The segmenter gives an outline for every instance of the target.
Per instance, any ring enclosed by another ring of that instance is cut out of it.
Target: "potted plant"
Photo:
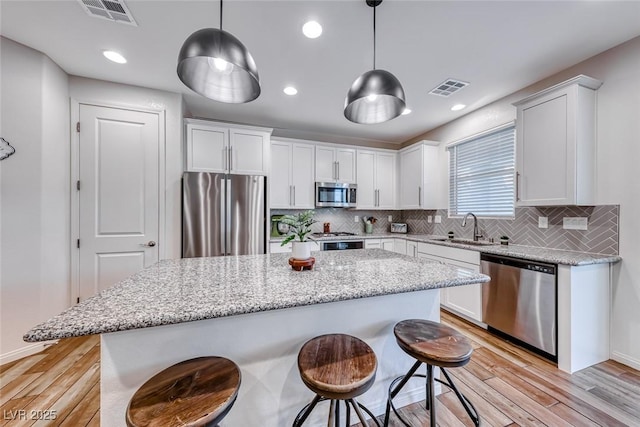
[[[505,235],[504,235],[500,237],[500,241],[501,245],[508,245],[509,243],[509,237]]]
[[[294,259],[303,260],[310,258],[311,247],[312,241],[310,241],[311,225],[316,222],[313,218],[314,213],[313,209],[293,215],[284,215],[279,222],[289,225],[289,233],[285,239],[281,243],[282,247],[292,241],[292,256]]]

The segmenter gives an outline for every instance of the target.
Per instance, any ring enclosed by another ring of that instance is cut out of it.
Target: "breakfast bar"
[[[376,383],[360,400],[377,414],[383,414],[388,384],[393,378],[407,369],[413,362],[396,346],[392,330],[397,321],[413,318],[439,320],[440,288],[487,282],[489,277],[428,260],[401,255],[378,249],[349,251],[345,253],[323,252],[315,254],[316,262],[313,270],[298,272],[289,268],[287,254],[249,255],[245,256],[165,260],[130,277],[90,299],[35,327],[24,336],[26,341],[40,341],[101,333],[101,425],[106,426],[121,426],[128,401],[139,386],[156,373],[173,364],[194,357],[216,355],[234,360],[241,368],[242,382],[236,404],[225,420],[230,425],[255,426],[280,426],[290,424],[298,411],[312,396],[300,380],[296,366],[296,354],[307,339],[326,333],[347,333],[361,338],[373,348],[379,361]],[[396,404],[401,406],[424,398],[423,384],[415,384],[396,398]],[[327,421],[320,412],[308,420],[309,425],[318,425]]]

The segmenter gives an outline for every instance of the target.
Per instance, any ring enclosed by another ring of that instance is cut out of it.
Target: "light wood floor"
[[[460,389],[473,403],[480,413],[482,426],[640,426],[640,372],[615,362],[609,361],[571,375],[558,371],[552,364],[517,347],[494,337],[483,330],[443,312],[442,321],[464,333],[472,340],[474,351],[471,362],[464,367],[449,370]],[[0,426],[99,426],[99,338],[94,336],[63,340],[40,353],[0,366]],[[438,418],[440,426],[468,426],[472,425],[452,392],[447,392],[438,396]],[[428,426],[428,414],[422,407],[424,403],[418,403],[401,409],[414,426]],[[402,426],[393,415],[390,426]],[[55,414],[56,420],[41,419]]]

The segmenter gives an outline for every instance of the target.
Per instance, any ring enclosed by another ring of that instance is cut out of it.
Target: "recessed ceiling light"
[[[297,92],[298,92],[296,88],[292,86],[288,86],[284,88],[283,92],[288,95],[292,96],[297,94]]]
[[[411,113],[413,111],[409,108],[405,108],[402,113],[402,115],[407,115]]]
[[[463,104],[457,104],[452,107],[451,108],[452,111],[458,111],[463,109],[467,106]]]
[[[319,37],[322,33],[322,27],[318,22],[314,21],[309,21],[304,24],[302,29],[303,33],[306,37],[314,39],[315,38]]]
[[[127,60],[120,53],[113,51],[105,50],[107,51],[103,51],[103,55],[108,59],[113,62],[120,64],[128,63],[127,62]]]

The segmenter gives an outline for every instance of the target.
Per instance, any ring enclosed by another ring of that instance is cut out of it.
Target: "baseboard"
[[[0,355],[0,365],[12,362],[18,359],[28,356],[32,355],[41,351],[46,347],[52,345],[58,341],[47,341],[45,342],[41,342],[30,344],[26,346],[20,348]]]
[[[640,370],[640,360],[624,354],[614,351],[611,355],[611,359],[617,362],[621,363],[637,370]]]

